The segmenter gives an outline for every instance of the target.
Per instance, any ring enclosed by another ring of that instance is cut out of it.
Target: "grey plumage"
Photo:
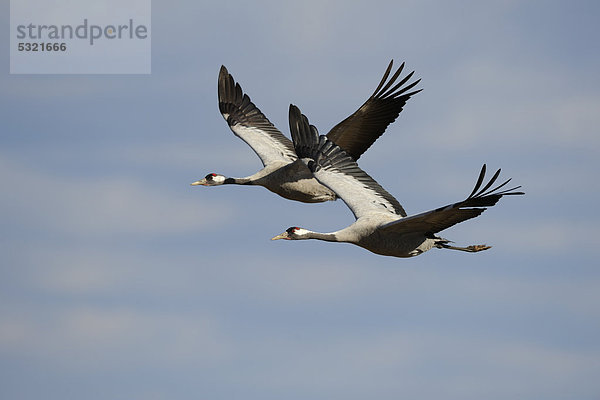
[[[297,155],[302,159],[309,159],[306,163],[313,174],[323,168],[333,169],[353,178],[366,187],[370,189],[380,197],[381,203],[391,211],[401,216],[406,216],[406,212],[398,201],[365,172],[359,168],[357,163],[343,150],[326,136],[319,136],[317,128],[309,124],[308,120],[295,105],[290,105],[289,113],[290,125],[290,130]]]
[[[243,178],[229,178],[216,174],[210,174],[191,185],[214,186],[224,184],[260,185],[288,199],[306,202],[319,202],[337,199],[334,192],[317,182],[304,164],[299,161],[292,142],[276,128],[256,106],[229,73],[223,65],[219,74],[218,92],[219,100],[219,109],[234,134],[244,141],[252,148],[262,161],[264,168],[253,175]],[[399,82],[395,83],[404,68],[404,62],[389,79],[393,64],[393,60],[388,66],[384,75],[375,91],[360,108],[347,118],[332,128],[329,134],[332,140],[338,143],[356,160],[381,136],[389,124],[396,119],[408,99],[421,90],[410,91],[420,80],[407,84],[415,72],[409,74]]]
[[[478,245],[463,247],[451,246],[449,240],[434,235],[456,224],[480,215],[486,208],[495,205],[502,196],[525,194],[518,190],[520,186],[502,190],[509,183],[510,179],[493,188],[500,174],[499,169],[485,185],[483,185],[487,166],[483,166],[474,189],[465,200],[423,213],[407,217],[401,205],[371,177],[359,168],[355,161],[345,152],[325,136],[319,136],[316,128],[310,125],[308,120],[295,106],[290,105],[290,127],[297,154],[308,167],[319,182],[332,190],[345,202],[355,215],[356,221],[348,227],[335,232],[323,234],[296,227],[291,228],[272,239],[317,239],[352,243],[378,254],[400,257],[409,257],[421,254],[434,247],[476,252],[488,249],[487,245]]]

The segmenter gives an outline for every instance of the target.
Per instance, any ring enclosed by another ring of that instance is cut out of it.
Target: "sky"
[[[594,1],[356,1],[152,2],[152,71],[150,75],[9,75],[9,1],[3,0],[0,15],[0,121],[0,391],[2,399],[347,399],[546,399],[600,399],[600,278],[596,207],[599,202],[600,84],[599,4]],[[343,203],[305,204],[288,201],[258,187],[193,187],[188,184],[211,172],[247,177],[262,166],[255,154],[228,129],[217,108],[217,74],[224,64],[260,109],[288,136],[288,104],[297,104],[322,134],[357,109],[376,87],[390,59],[414,72],[424,90],[409,100],[399,118],[358,162],[412,214],[459,201],[470,193],[483,163],[522,186],[527,195],[506,198],[477,218],[446,230],[442,235],[460,245],[489,244],[493,249],[477,254],[435,249],[410,260],[379,256],[350,244],[268,240],[292,225],[328,233],[350,224],[354,219]]]

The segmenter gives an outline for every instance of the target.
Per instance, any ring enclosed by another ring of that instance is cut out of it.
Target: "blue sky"
[[[8,36],[0,42],[1,87],[0,208],[0,397],[9,399],[367,399],[597,399],[600,395],[600,275],[596,229],[597,224],[600,90],[599,5],[592,1],[414,1],[326,2],[152,2],[152,75],[108,76],[9,75]],[[216,106],[217,71],[223,63],[274,124],[287,134],[288,103],[296,104],[323,133],[355,110],[374,89],[391,58],[421,77],[423,91],[410,100],[400,117],[360,160],[360,165],[401,202],[409,215],[460,200],[470,192],[483,162],[523,186],[527,196],[506,198],[476,219],[444,231],[444,236],[462,245],[486,243],[495,247],[480,254],[435,250],[409,260],[377,256],[355,246],[316,242],[270,242],[271,237],[294,225],[326,232],[351,223],[352,215],[342,202],[310,205],[286,201],[261,188],[188,186],[210,171],[241,177],[260,169],[260,161],[249,148],[229,131]],[[4,0],[0,23],[8,33],[9,12]]]

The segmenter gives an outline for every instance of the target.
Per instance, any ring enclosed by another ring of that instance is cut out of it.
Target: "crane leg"
[[[482,245],[472,245],[465,247],[461,247],[453,246],[446,244],[441,244],[441,248],[464,251],[467,252],[477,252],[489,249],[492,246]]]

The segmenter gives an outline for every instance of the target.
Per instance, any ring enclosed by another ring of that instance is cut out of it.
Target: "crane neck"
[[[251,179],[249,178],[235,178],[229,177],[228,179],[227,177],[223,183],[224,184],[229,184],[244,185],[248,185],[253,183]]]
[[[324,241],[335,242],[340,242],[334,233],[323,233],[310,231],[306,236],[307,239],[315,239]]]

